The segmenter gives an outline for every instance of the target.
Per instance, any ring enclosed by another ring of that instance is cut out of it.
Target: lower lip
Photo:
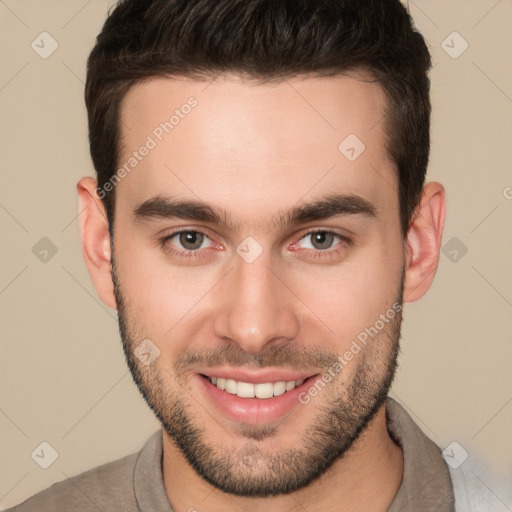
[[[300,405],[299,396],[303,391],[313,385],[315,380],[321,376],[318,374],[307,379],[299,386],[279,396],[267,399],[249,398],[242,398],[221,390],[211,383],[207,378],[196,374],[200,384],[208,399],[212,401],[217,408],[223,412],[225,416],[234,421],[252,424],[266,424],[278,420],[292,411],[293,408]]]

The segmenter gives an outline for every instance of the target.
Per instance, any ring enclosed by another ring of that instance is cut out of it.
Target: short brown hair
[[[398,170],[400,218],[403,235],[407,234],[412,215],[419,201],[427,169],[430,146],[430,82],[428,76],[431,58],[423,37],[414,28],[410,15],[399,0],[121,0],[109,15],[88,59],[85,97],[88,114],[90,150],[100,188],[115,174],[119,159],[120,123],[120,105],[128,89],[137,82],[155,76],[184,76],[206,80],[224,72],[233,72],[261,80],[279,80],[298,75],[328,76],[359,69],[367,70],[382,87],[388,99],[386,116],[387,149]],[[115,195],[113,190],[102,197],[112,230]]]

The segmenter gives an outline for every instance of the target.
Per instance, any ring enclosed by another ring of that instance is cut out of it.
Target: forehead
[[[384,94],[379,85],[371,81],[342,75],[325,78],[297,77],[274,83],[259,84],[233,75],[224,75],[210,81],[198,81],[182,78],[155,78],[131,87],[122,104],[121,115],[122,144],[118,166],[127,168],[126,177],[116,186],[116,193],[131,208],[154,196],[166,194],[183,198],[202,200],[259,220],[267,213],[295,204],[305,197],[337,192],[359,194],[383,209],[395,209],[397,204],[396,175],[393,164],[388,158],[383,121],[386,102]]]

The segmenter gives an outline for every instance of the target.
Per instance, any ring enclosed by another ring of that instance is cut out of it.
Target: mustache
[[[260,368],[269,367],[284,367],[299,370],[324,369],[332,366],[338,359],[339,355],[324,348],[317,348],[299,349],[290,345],[282,346],[273,346],[261,353],[255,354],[248,353],[232,345],[226,345],[218,348],[195,350],[189,350],[179,355],[175,362],[176,375],[180,375],[198,366],[206,367],[223,366]]]

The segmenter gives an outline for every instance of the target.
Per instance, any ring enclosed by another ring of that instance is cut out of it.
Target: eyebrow
[[[233,231],[239,228],[240,224],[233,221],[230,215],[226,210],[212,206],[202,201],[184,200],[161,196],[157,196],[147,200],[135,208],[133,212],[136,221],[180,219],[211,223]],[[365,198],[354,194],[336,194],[327,196],[315,201],[294,207],[290,210],[276,215],[272,221],[273,228],[279,227],[283,228],[291,226],[303,224],[307,222],[324,220],[339,216],[359,215],[371,218],[377,217],[378,211],[376,206]]]

